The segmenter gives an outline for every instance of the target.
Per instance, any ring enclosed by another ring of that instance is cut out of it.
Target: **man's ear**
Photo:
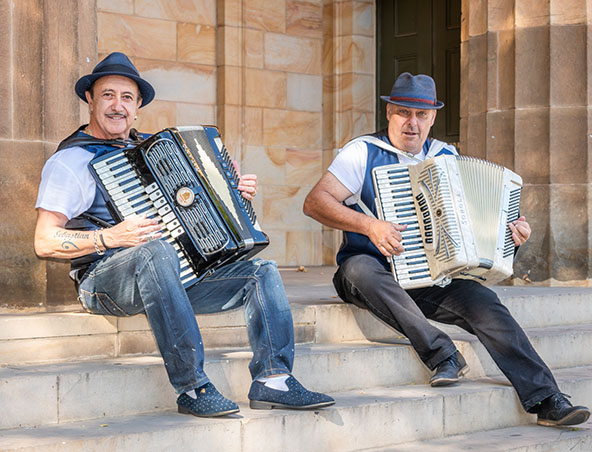
[[[88,91],[85,91],[85,95],[87,102],[90,105],[88,106],[92,106],[92,102],[93,100],[90,91],[86,90]]]
[[[431,122],[431,126],[433,126],[434,123],[437,115],[438,110],[434,109],[433,112],[434,112],[433,117]]]

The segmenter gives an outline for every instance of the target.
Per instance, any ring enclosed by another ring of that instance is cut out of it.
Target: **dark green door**
[[[447,105],[438,112],[437,120],[432,130],[433,136],[444,141],[457,143],[459,138],[460,100],[460,34],[461,0],[377,0],[377,32],[378,36],[377,63],[377,97],[378,127],[383,128],[387,126],[385,102],[380,101],[379,95],[388,95],[397,76],[403,72],[430,74],[435,80],[439,99]]]

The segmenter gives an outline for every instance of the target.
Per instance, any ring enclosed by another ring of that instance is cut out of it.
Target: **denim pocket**
[[[121,309],[111,298],[107,293],[97,292],[90,292],[80,289],[80,294],[79,298],[83,307],[88,311],[97,314],[119,316],[131,316]]]

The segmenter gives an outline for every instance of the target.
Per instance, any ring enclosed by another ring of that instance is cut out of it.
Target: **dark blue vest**
[[[380,166],[399,163],[399,159],[397,155],[367,142],[367,158],[366,169],[360,197],[363,202],[372,212],[378,218],[375,202],[376,197],[372,180],[372,172],[373,168]],[[366,235],[345,231],[343,233],[343,240],[336,258],[338,266],[340,265],[348,258],[354,255],[363,254],[368,254],[375,258],[384,265],[387,270],[390,268],[387,260],[374,245]],[[387,143],[392,145],[388,137],[387,129],[371,134]],[[423,153],[427,155],[432,140],[427,139],[423,146]],[[361,213],[364,213],[357,203],[347,207],[349,207]],[[443,149],[436,155],[449,154],[454,154],[447,149]]]

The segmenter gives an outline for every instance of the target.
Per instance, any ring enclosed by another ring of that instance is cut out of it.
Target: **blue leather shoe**
[[[289,389],[288,391],[281,391],[267,387],[262,383],[257,381],[253,381],[248,396],[250,403],[250,408],[255,409],[271,409],[276,408],[299,409],[315,409],[329,406],[335,403],[334,399],[324,394],[310,391],[305,388],[293,377],[289,376],[285,383]]]
[[[178,408],[178,412],[184,414],[191,414],[200,417],[213,417],[222,416],[235,413],[239,411],[238,405],[230,400],[221,395],[211,382],[208,383],[194,390],[198,398],[194,399],[185,393],[181,394],[177,400]]]

